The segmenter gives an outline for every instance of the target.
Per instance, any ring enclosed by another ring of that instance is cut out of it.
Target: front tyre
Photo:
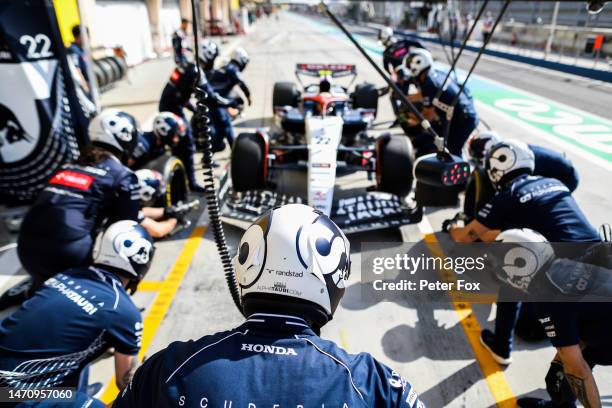
[[[267,173],[267,141],[264,135],[260,133],[242,133],[238,135],[233,144],[231,160],[231,175],[233,190],[237,192],[241,192],[251,190],[259,190],[265,188]]]

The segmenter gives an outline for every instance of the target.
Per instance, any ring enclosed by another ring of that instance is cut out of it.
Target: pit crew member
[[[187,342],[176,342],[149,358],[137,371],[132,381],[119,396],[112,407],[158,407],[178,404],[219,406],[232,404],[236,406],[316,406],[423,407],[414,388],[398,374],[365,353],[354,355],[348,354],[333,343],[319,337],[317,333],[332,318],[344,292],[350,269],[349,242],[343,233],[327,216],[305,205],[291,204],[271,210],[250,226],[243,236],[234,260],[243,308],[247,321],[237,328]],[[260,375],[266,372],[265,381]]]
[[[231,122],[231,118],[227,110],[229,108],[236,108],[241,101],[233,98],[227,98],[223,96],[214,89],[211,82],[207,81],[208,77],[213,75],[212,69],[218,54],[218,47],[214,42],[206,40],[200,43],[199,56],[199,63],[200,67],[205,73],[205,78],[201,79],[200,87],[206,91],[207,97],[206,103],[209,108],[209,119],[212,121],[208,127],[212,132],[212,148],[213,152],[217,152],[222,151],[225,147],[226,138],[231,147],[233,143],[233,127]],[[191,123],[198,123],[197,113]]]
[[[528,144],[529,149],[533,152],[535,164],[533,174],[545,177],[557,179],[567,186],[571,193],[577,188],[579,181],[579,176],[577,171],[570,160],[560,153],[554,150],[538,145]],[[488,148],[503,140],[495,131],[484,131],[475,133],[466,141],[464,148],[464,157],[473,164],[480,167],[484,167],[484,161]]]
[[[447,115],[451,104],[459,93],[460,85],[450,76],[446,82],[444,90],[438,100],[435,99],[446,75],[442,72],[433,68],[433,58],[430,52],[424,49],[413,48],[405,59],[404,64],[410,71],[414,82],[421,92],[423,100],[422,114],[429,121],[440,136],[447,136],[447,148],[453,154],[460,156],[463,145],[470,135],[476,128],[480,121],[479,117],[475,109],[473,99],[468,89],[464,88],[459,96],[458,101],[453,110],[450,121],[449,134],[445,135],[448,122]]]
[[[182,17],[180,27],[172,34],[172,45],[174,53],[174,59],[177,66],[184,65],[188,63],[188,56],[191,52],[191,47],[189,43],[189,37],[188,33],[190,25],[190,20]]]
[[[247,100],[248,105],[251,105],[251,92],[244,80],[241,73],[246,67],[249,61],[248,53],[243,48],[237,48],[232,54],[230,62],[221,69],[209,71],[208,75],[209,81],[214,91],[224,98],[231,99],[231,92],[238,85]],[[217,137],[222,141],[226,139],[230,146],[233,144],[234,135],[231,116],[225,107],[221,107],[212,111],[212,119],[217,131]],[[233,100],[234,105],[240,104],[241,100]]]
[[[583,406],[601,407],[600,398],[592,370],[595,365],[612,365],[612,329],[605,323],[612,312],[612,302],[599,302],[595,303],[562,301],[563,297],[557,297],[558,301],[547,303],[541,302],[536,304],[542,327],[546,332],[550,341],[557,351],[545,380],[547,390],[552,399],[551,401],[527,397],[517,400],[518,405],[523,408],[540,407],[576,407],[576,396]],[[531,273],[523,271],[519,277],[509,275],[500,268],[501,280],[518,290],[529,293],[544,290],[561,293],[559,288],[563,288],[565,296],[588,291],[588,287],[600,293],[611,293],[610,288],[602,288],[609,277],[595,278],[604,271],[610,272],[611,256],[609,243],[595,244],[587,250],[575,261],[555,259],[555,252],[544,237],[533,230],[523,229],[513,229],[502,232],[496,240],[506,243],[515,243],[528,249],[531,256],[536,256],[538,268]],[[605,267],[597,273],[590,273],[599,266]],[[576,274],[583,277],[576,279]]]
[[[485,159],[485,167],[490,180],[497,190],[495,196],[478,213],[476,218],[463,227],[451,226],[449,230],[451,238],[457,242],[472,242],[478,240],[485,242],[490,242],[495,240],[500,231],[516,228],[527,228],[536,231],[551,242],[599,242],[600,238],[595,228],[591,225],[565,185],[556,179],[532,175],[535,167],[534,154],[525,143],[510,139],[496,144],[490,148]],[[498,306],[494,333],[488,330],[482,330],[481,341],[499,364],[507,364],[511,362],[512,335],[520,307],[520,303],[500,302]],[[500,292],[502,299],[504,294]]]
[[[138,141],[129,164],[131,168],[136,169],[141,168],[149,162],[165,154],[167,147],[171,150],[173,154],[177,156],[182,151],[178,148],[181,143],[182,139],[186,137],[187,131],[187,124],[182,118],[171,112],[161,112],[154,118],[153,127],[151,131],[139,133]]]
[[[93,119],[89,126],[90,145],[86,146],[77,161],[65,165],[52,176],[24,218],[20,231],[17,250],[21,264],[32,277],[34,289],[50,277],[68,268],[89,265],[91,261],[91,251],[94,239],[105,221],[112,222],[120,220],[138,220],[139,186],[136,175],[125,165],[136,145],[138,132],[136,121],[130,114],[116,110],[105,110]]]
[[[29,389],[59,387],[73,387],[82,393],[86,391],[87,383],[88,365],[112,346],[114,350],[114,361],[117,387],[122,388],[128,383],[136,367],[143,326],[140,312],[131,299],[129,293],[134,291],[149,269],[154,253],[153,241],[144,228],[134,221],[122,220],[111,225],[97,238],[91,266],[68,269],[48,279],[36,294],[0,323],[0,386],[18,389]]]

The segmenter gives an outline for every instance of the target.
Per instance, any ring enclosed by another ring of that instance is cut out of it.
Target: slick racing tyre
[[[408,137],[401,135],[392,135],[387,133],[380,136],[377,141],[376,146],[376,177],[378,190],[394,194],[400,197],[404,197],[408,195],[412,189],[413,179],[413,175],[414,155],[412,145]]]
[[[94,64],[92,64],[92,70],[96,79],[97,84],[100,88],[104,87],[107,83],[105,82],[106,80],[105,76],[101,68],[97,63],[98,62],[94,62]]]
[[[250,190],[255,190],[264,189],[267,175],[267,163],[266,159],[267,153],[267,142],[264,136],[258,133],[240,133],[233,143],[231,162],[231,175],[233,190],[237,192],[242,192]]]
[[[486,203],[490,201],[495,194],[495,190],[488,177],[484,169],[476,168],[471,174],[466,187],[463,212],[467,218],[466,221],[473,220],[476,216],[478,212]]]
[[[168,207],[177,203],[180,201],[185,202],[187,201],[188,189],[188,181],[186,172],[182,161],[176,157],[166,154],[148,163],[144,168],[147,168],[158,171],[162,176],[165,182],[166,188],[166,193],[165,198],[158,204],[164,207]]]
[[[353,95],[353,108],[358,108],[373,109],[376,116],[378,105],[378,91],[374,84],[368,83],[364,83],[356,86]]]
[[[296,107],[298,106],[300,93],[296,85],[292,82],[275,82],[273,90],[273,108],[287,106]]]

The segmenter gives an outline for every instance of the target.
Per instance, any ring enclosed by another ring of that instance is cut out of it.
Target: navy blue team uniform
[[[535,165],[534,174],[545,177],[557,179],[567,186],[570,192],[572,192],[577,188],[579,181],[579,176],[571,161],[562,154],[554,150],[544,147],[536,145],[528,145],[530,150],[534,153]]]
[[[190,102],[194,84],[197,79],[196,72],[188,66],[184,69],[175,69],[172,74],[162,93],[159,104],[159,111],[162,112],[166,111],[174,113],[188,123],[184,110],[186,108],[193,112],[195,109]],[[197,184],[195,180],[195,168],[193,156],[195,152],[195,145],[193,136],[190,127],[187,125],[185,137],[183,137],[175,149],[175,153],[185,166],[188,175],[189,183],[192,188]]]
[[[142,132],[138,137],[138,142],[132,155],[134,163],[131,167],[135,169],[142,168],[147,163],[165,154],[166,150],[164,146],[157,144],[157,136],[151,131],[147,132]],[[174,148],[172,154],[178,156],[177,152],[175,152],[176,148]]]
[[[432,123],[432,126],[440,136],[447,136],[447,146],[450,152],[461,157],[461,151],[465,142],[478,125],[480,120],[474,106],[472,95],[466,87],[459,97],[457,104],[454,109],[450,124],[450,135],[445,135],[447,124],[446,113],[438,108],[435,109],[440,118],[440,121]],[[446,73],[430,68],[425,79],[419,86],[421,92],[423,97],[423,105],[426,107],[433,107],[433,101],[438,92],[441,87]],[[446,83],[445,88],[439,99],[443,104],[450,105],[459,92],[460,87],[454,79],[449,78]]]
[[[229,62],[223,69],[210,71],[209,81],[214,91],[224,98],[229,98],[231,92],[235,86],[238,86],[247,98],[250,98],[250,91],[242,77],[240,68],[233,62]],[[217,130],[219,139],[226,140],[231,146],[234,138],[233,128],[230,115],[225,108],[221,108],[212,112],[211,118]]]
[[[383,67],[387,72],[391,73],[389,66],[390,66],[394,69],[403,64],[405,58],[410,52],[411,48],[425,48],[419,41],[405,39],[401,39],[394,42],[390,45],[386,47],[383,53]]]
[[[425,406],[419,399],[415,390],[396,373],[366,353],[351,356],[331,342],[319,338],[300,317],[255,313],[242,325],[235,329],[202,338],[196,341],[172,343],[168,348],[152,356],[138,369],[133,379],[114,403],[114,408],[183,406],[240,407],[302,406],[307,407],[353,407],[357,406],[421,408]]]
[[[139,208],[139,186],[137,177],[133,172],[119,162],[113,155],[97,164],[83,165],[74,163],[65,165],[52,176],[25,217],[20,230],[17,249],[21,264],[33,276],[35,286],[57,273],[72,267],[89,265],[91,259],[91,249],[99,228],[105,220],[112,222],[120,220],[137,220]]]
[[[140,348],[142,325],[141,315],[116,275],[105,271],[103,267],[73,268],[47,280],[41,288],[15,312],[0,323],[0,386],[13,388],[58,387],[78,387],[82,390],[87,385],[82,376],[86,376],[86,367],[109,348],[114,347],[118,352],[128,355],[136,355]]]
[[[557,179],[536,176],[522,175],[512,181],[478,212],[476,219],[487,228],[503,230],[518,228],[527,228],[535,230],[544,236],[549,242],[600,242],[599,234],[589,222],[573,198],[567,186]],[[501,350],[510,350],[512,343],[512,334],[520,308],[520,303],[512,302],[498,302],[495,330],[495,337],[497,348]],[[513,289],[503,285],[500,290],[500,298],[504,298],[507,292]]]
[[[189,50],[186,43],[187,41],[187,34],[183,29],[178,29],[173,33],[172,38],[172,47],[173,47],[175,63],[178,65],[183,65],[188,63],[186,52],[184,51]]]

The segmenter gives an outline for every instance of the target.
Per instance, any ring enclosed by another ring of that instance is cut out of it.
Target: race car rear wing
[[[333,78],[345,77],[357,74],[355,64],[322,64],[302,63],[298,63],[296,66],[295,74],[314,77],[319,77],[327,75],[331,76]]]

